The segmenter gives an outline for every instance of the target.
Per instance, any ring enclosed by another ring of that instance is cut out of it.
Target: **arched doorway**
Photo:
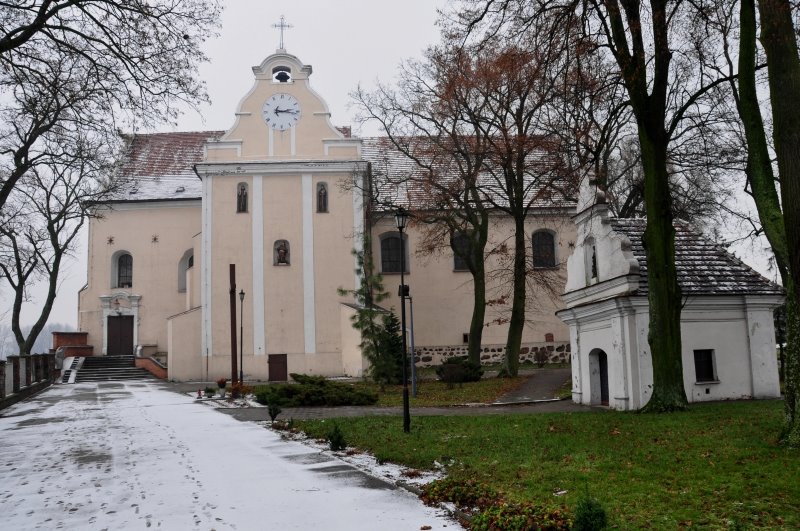
[[[601,349],[593,349],[589,355],[590,383],[590,403],[594,405],[609,405],[608,359],[606,353]]]

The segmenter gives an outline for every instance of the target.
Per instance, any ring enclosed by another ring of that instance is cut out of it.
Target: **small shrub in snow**
[[[337,424],[334,424],[333,428],[328,436],[328,440],[330,447],[331,451],[342,451],[346,449],[347,444],[344,436],[341,430]]]

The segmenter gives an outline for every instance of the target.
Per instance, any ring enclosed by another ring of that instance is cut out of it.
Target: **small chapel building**
[[[646,219],[624,219],[611,216],[603,192],[587,182],[582,187],[574,221],[577,229],[575,250],[568,260],[568,278],[563,298],[566,308],[557,313],[570,327],[573,402],[590,405],[604,405],[621,410],[637,410],[647,404],[652,392],[652,365],[648,341],[649,319],[647,261],[642,241]],[[773,310],[783,302],[783,289],[764,278],[723,249],[709,241],[684,222],[675,222],[676,267],[684,304],[681,316],[682,353],[684,385],[689,402],[750,398],[776,398],[780,396],[773,315]]]
[[[362,376],[366,366],[359,348],[360,338],[351,321],[355,299],[338,291],[356,289],[360,282],[353,251],[361,251],[366,240],[390,297],[381,305],[399,312],[400,252],[405,247],[405,276],[412,299],[415,356],[422,365],[466,352],[473,299],[471,275],[451,251],[423,254],[420,233],[413,226],[400,237],[390,212],[369,204],[364,193],[371,166],[386,165],[385,141],[352,137],[349,128],[334,127],[327,105],[309,84],[312,68],[281,48],[253,69],[254,84],[240,102],[230,130],[132,135],[120,175],[130,186],[110,202],[94,206],[97,216],[89,222],[87,285],[79,293],[79,326],[97,355],[136,354],[161,360],[173,381],[210,380],[231,374],[231,355],[243,355],[243,373],[247,380],[285,380],[291,372],[335,376]],[[532,209],[526,224],[528,255],[538,269],[551,273],[558,291],[566,279],[566,259],[576,234],[569,217],[575,212],[575,200],[568,198]],[[523,335],[523,361],[542,351],[562,360],[569,356],[569,329],[554,315],[562,302],[546,293],[530,290],[530,311]],[[484,361],[498,361],[503,357],[508,305],[500,302],[488,309],[483,341]],[[494,212],[488,249],[499,249],[513,242],[511,222]],[[509,286],[500,280],[489,285],[487,297],[501,301]],[[500,272],[509,264],[496,253],[486,258],[492,271]]]

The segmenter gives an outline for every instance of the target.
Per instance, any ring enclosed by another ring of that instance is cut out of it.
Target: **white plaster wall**
[[[689,402],[750,398],[775,398],[779,396],[778,375],[771,312],[778,298],[752,303],[747,310],[743,297],[707,297],[690,300],[683,309],[681,326],[684,385]],[[649,318],[645,299],[640,298],[634,302],[634,311],[614,307],[607,301],[596,304],[604,310],[598,311],[590,318],[585,315],[577,321],[573,316],[565,316],[572,332],[573,366],[573,401],[586,404],[599,403],[599,389],[593,389],[589,353],[596,348],[604,350],[608,356],[609,378],[609,406],[619,410],[638,409],[646,405],[652,393],[652,363],[647,337]],[[694,350],[710,349],[714,351],[717,382],[696,382]],[[583,313],[592,311],[583,307]]]

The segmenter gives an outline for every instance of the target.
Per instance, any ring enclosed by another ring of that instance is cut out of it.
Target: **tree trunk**
[[[654,412],[665,412],[685,409],[688,403],[684,389],[680,330],[681,295],[675,264],[675,234],[667,168],[667,147],[666,134],[658,120],[653,123],[644,123],[640,118],[638,126],[645,180],[645,199],[647,211],[647,223],[643,241],[647,259],[649,315],[649,326],[648,341],[651,353],[653,380],[653,393],[643,411]]]
[[[526,291],[527,287],[526,282],[527,265],[526,260],[526,236],[523,216],[515,216],[515,245],[513,267],[513,294],[511,315],[508,331],[503,371],[505,375],[514,377],[518,375],[520,349],[525,319]]]
[[[783,283],[786,285],[788,256],[783,216],[777,190],[757,95],[755,75],[756,31],[755,4],[753,0],[742,0],[740,21],[739,70],[739,88],[738,111],[743,124],[748,151],[746,172],[754,200],[764,232],[772,248]]]
[[[797,319],[792,317],[798,312],[797,304],[800,300],[800,108],[795,101],[800,91],[800,63],[789,1],[785,0],[760,0],[759,5],[762,25],[761,40],[767,55],[770,93],[773,116],[773,138],[781,185],[781,195],[788,256],[788,268],[791,281],[787,283],[787,289],[790,293],[788,302],[793,310],[787,312],[787,325],[790,347],[787,356],[787,388],[785,441],[792,446],[800,446],[800,421],[797,417],[798,385],[797,373],[800,362],[793,353],[798,350],[791,345],[798,338]]]
[[[482,334],[484,326],[486,307],[485,249],[488,238],[488,226],[489,218],[487,210],[483,210],[475,216],[471,224],[474,229],[470,238],[471,245],[469,249],[470,253],[469,265],[473,280],[474,294],[474,304],[469,333],[468,346],[468,359],[475,363],[480,364],[480,359],[482,343]]]
[[[473,275],[474,299],[474,306],[470,325],[468,343],[468,357],[471,362],[480,364],[480,357],[482,350],[482,334],[484,326],[486,303],[485,265],[482,259],[476,266]]]
[[[783,368],[784,374],[784,406],[785,420],[781,439],[789,446],[796,448],[800,447],[800,401],[800,308],[797,303],[797,299],[788,294],[786,302],[786,333],[787,343],[784,353],[785,364]],[[790,295],[793,291],[793,281],[790,279],[787,285],[787,291]]]

